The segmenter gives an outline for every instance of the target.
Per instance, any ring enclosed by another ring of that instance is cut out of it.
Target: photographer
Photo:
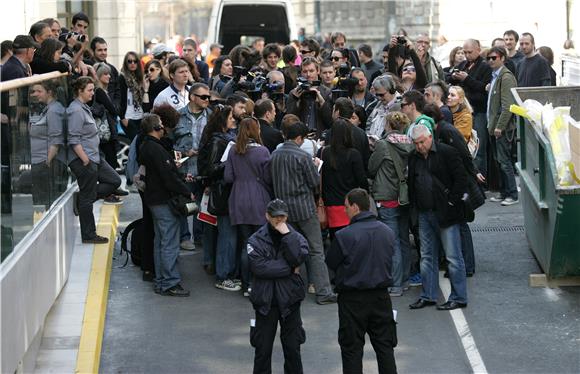
[[[303,60],[301,66],[301,76],[297,87],[290,92],[287,103],[287,112],[298,115],[308,128],[310,134],[315,133],[318,138],[324,129],[329,128],[332,121],[331,101],[332,97],[332,92],[326,87],[320,85],[319,81],[316,81],[319,73],[319,65],[315,59],[308,57]]]
[[[404,37],[398,36],[392,36],[390,42],[389,54],[388,61],[389,71],[401,78],[405,91],[413,90],[413,89],[422,91],[427,83],[425,71],[412,43]]]
[[[285,86],[284,75],[279,71],[273,71],[268,73],[266,77],[268,80],[268,84],[266,87],[265,97],[266,96],[273,101],[276,109],[276,114],[274,122],[274,127],[279,130],[281,127],[283,117],[286,115],[287,109],[286,103],[287,101],[288,95],[285,94]]]
[[[173,197],[179,195],[193,199],[193,196],[179,175],[172,155],[164,146],[160,139],[165,136],[165,129],[158,115],[154,114],[145,114],[141,123],[142,131],[146,135],[140,147],[139,155],[140,163],[146,167],[144,201],[148,205],[153,217],[155,235],[154,260],[156,272],[155,285],[155,292],[161,295],[184,297],[189,296],[189,292],[182,287],[180,283],[181,279],[177,264],[179,254],[180,224],[181,216],[177,215],[169,206],[169,200]]]

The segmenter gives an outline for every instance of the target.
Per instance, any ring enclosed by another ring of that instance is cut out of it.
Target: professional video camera
[[[311,82],[307,79],[303,77],[298,77],[297,82],[297,87],[301,90],[303,91],[302,96],[306,98],[314,97],[316,96],[316,92],[315,92],[310,88],[320,86],[320,81],[313,81]]]
[[[350,77],[350,69],[348,64],[341,64],[337,72],[338,76],[333,80],[333,84],[335,88],[332,91],[332,97],[333,101],[341,97],[348,97],[352,96],[355,87],[358,83],[358,79]]]
[[[241,66],[234,66],[234,71],[233,78],[235,86],[235,90],[240,90],[248,94],[249,97],[254,101],[260,99],[263,92],[268,81],[261,71],[250,72],[245,68]],[[243,81],[241,78],[242,76],[246,78]]]
[[[284,83],[267,83],[262,85],[263,92],[265,92],[270,99],[275,102],[281,101],[284,100],[285,96],[284,92],[280,90],[284,87]]]

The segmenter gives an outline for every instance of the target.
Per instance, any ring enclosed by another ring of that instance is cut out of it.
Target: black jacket
[[[440,121],[437,125],[435,132],[435,136],[437,141],[453,147],[459,152],[462,162],[468,175],[475,177],[478,172],[475,167],[473,160],[463,136],[453,125],[445,121]]]
[[[271,153],[276,149],[277,145],[284,142],[284,139],[281,132],[273,127],[264,120],[259,118],[260,128],[260,136],[263,144],[269,151]]]
[[[274,298],[283,318],[289,314],[292,306],[304,299],[305,295],[304,284],[300,275],[294,273],[294,269],[302,264],[308,256],[309,248],[306,239],[289,225],[290,232],[285,235],[282,235],[278,246],[276,246],[268,228],[269,222],[263,226],[248,239],[247,249],[250,268],[253,274],[252,289],[250,300],[258,313],[265,315],[269,314]]]
[[[491,81],[492,70],[482,57],[478,57],[473,65],[469,65],[469,61],[462,62],[458,67],[459,70],[467,72],[468,75],[464,81],[456,81],[450,77],[449,83],[461,86],[464,90],[467,98],[472,106],[475,113],[486,113],[487,109],[487,103],[488,93],[485,88]]]
[[[144,112],[150,112],[153,108],[153,104],[159,93],[169,86],[169,83],[160,77],[157,81],[152,82],[149,87],[148,93],[149,101],[148,103],[143,103],[142,106]]]
[[[71,68],[70,63],[65,60],[61,60],[57,62],[49,61],[45,60],[36,53],[33,60],[30,64],[32,74],[42,74],[51,72],[58,71],[62,73],[66,73],[70,72]]]
[[[215,132],[208,141],[203,144],[200,144],[199,153],[197,161],[198,173],[201,176],[207,177],[206,182],[208,185],[218,181],[223,180],[223,177],[225,169],[225,164],[220,161],[223,154],[230,140],[233,140],[232,136],[226,133]]]
[[[179,195],[190,197],[190,191],[179,175],[172,154],[168,152],[161,141],[153,137],[147,135],[143,139],[139,152],[139,164],[144,165],[146,169],[145,181],[146,187],[144,195],[145,202],[148,206],[165,204],[173,197]]]
[[[368,183],[361,155],[356,149],[352,148],[344,149],[339,151],[337,156],[336,163],[337,169],[333,168],[331,160],[332,156],[332,151],[331,147],[325,147],[320,154],[323,161],[321,172],[322,182],[322,196],[326,206],[340,206],[344,205],[344,200],[347,193],[354,188],[362,188],[368,191]]]
[[[433,146],[428,156],[429,171],[433,177],[433,198],[435,205],[435,211],[439,224],[443,228],[448,227],[452,225],[465,222],[463,201],[462,199],[467,190],[467,175],[458,151],[454,148],[446,144],[433,142]],[[416,191],[417,169],[416,164],[418,159],[424,156],[414,150],[409,157],[409,168],[408,177],[409,195],[412,206],[416,206]],[[442,185],[440,187],[435,181],[436,177]]]
[[[387,289],[392,283],[392,276],[391,272],[393,251],[395,235],[391,229],[383,223],[377,220],[375,215],[368,211],[363,211],[351,219],[350,225],[343,229],[338,231],[326,257],[326,262],[329,268],[335,271],[334,285],[337,293],[355,290]]]

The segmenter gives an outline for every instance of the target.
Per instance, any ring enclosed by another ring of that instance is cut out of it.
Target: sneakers
[[[105,244],[109,242],[109,240],[108,238],[97,235],[95,237],[88,239],[82,239],[82,243],[85,244]]]
[[[333,293],[331,293],[331,294],[323,296],[318,297],[316,301],[318,305],[325,305],[335,303],[337,302],[337,295]]]
[[[215,287],[221,289],[228,291],[232,291],[236,292],[241,290],[241,285],[235,283],[231,280],[227,279],[225,280],[219,281],[215,283]]]
[[[308,287],[307,292],[310,294],[316,294],[316,292],[314,284],[309,284]]]
[[[117,188],[113,193],[113,195],[120,196],[125,196],[129,195],[129,192],[120,188]]]
[[[119,205],[123,204],[123,201],[118,197],[114,195],[109,195],[103,199],[103,204],[108,205]]]
[[[508,197],[501,202],[502,207],[503,206],[510,206],[518,203],[519,201],[519,200]]]
[[[195,246],[194,243],[190,240],[182,240],[180,244],[181,249],[188,251],[193,251],[195,250]]]
[[[494,202],[503,202],[505,198],[500,195],[496,195],[498,196],[494,196],[489,199],[489,201]]]
[[[239,279],[233,279],[232,282],[237,285],[241,285],[240,286],[242,285],[242,281]]]
[[[190,295],[190,291],[183,289],[183,287],[179,284],[176,285],[164,291],[160,289],[156,288],[154,293],[164,296],[187,297]]]
[[[416,273],[409,278],[409,285],[412,287],[417,287],[422,285],[422,280],[421,275],[420,273]]]
[[[392,297],[399,297],[403,295],[403,292],[402,287],[389,287],[389,296]]]

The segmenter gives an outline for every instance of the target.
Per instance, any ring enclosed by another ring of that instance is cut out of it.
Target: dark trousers
[[[368,333],[372,345],[376,354],[380,374],[393,374],[397,372],[393,349],[397,344],[396,323],[393,319],[392,306],[388,290],[377,290],[355,291],[339,293],[338,300],[339,326],[338,339],[341,350],[343,369],[344,374],[363,374],[362,362],[365,340],[365,333]]]
[[[139,133],[140,129],[141,119],[137,120],[134,120],[130,119],[129,118],[127,127],[124,127],[123,130],[124,130],[126,135],[129,139],[131,142],[135,136]]]
[[[154,261],[154,241],[155,237],[154,228],[153,218],[151,212],[149,208],[146,204],[144,200],[144,194],[142,191],[138,191],[141,198],[142,206],[143,222],[144,226],[143,229],[143,233],[144,237],[142,242],[143,246],[141,253],[141,267],[142,271],[155,272]]]
[[[120,186],[122,180],[119,176],[103,158],[99,164],[90,161],[88,165],[84,166],[81,160],[77,158],[69,164],[70,169],[77,179],[79,190],[79,194],[78,203],[81,234],[82,239],[90,239],[96,237],[96,229],[93,212],[93,204],[98,198],[102,198],[108,196]]]
[[[280,337],[284,355],[284,373],[291,374],[302,373],[303,369],[301,360],[300,345],[305,342],[305,332],[302,326],[302,322],[300,312],[300,304],[298,303],[289,315],[284,318],[280,315],[280,311],[276,306],[272,306],[270,312],[265,316],[256,311],[256,320],[255,327],[251,328],[250,339],[250,343],[255,349],[254,366],[253,373],[256,374],[272,373],[271,363],[272,349],[279,321],[281,328]]]
[[[101,142],[99,146],[99,148],[104,156],[105,154],[105,159],[108,164],[114,169],[115,169],[119,166],[117,160],[117,151],[116,147],[117,141],[115,140],[111,140],[107,142]]]

